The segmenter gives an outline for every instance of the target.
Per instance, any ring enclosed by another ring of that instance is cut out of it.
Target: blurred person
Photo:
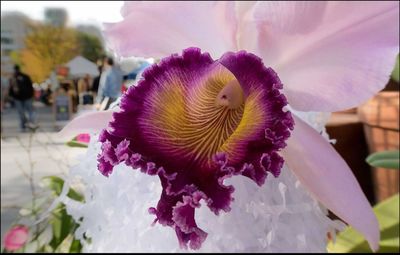
[[[123,78],[123,83],[121,87],[121,93],[124,93],[126,90],[127,92],[127,90],[129,86],[129,82],[128,75],[124,75]]]
[[[70,120],[74,111],[74,100],[76,93],[74,87],[73,81],[69,80],[65,80],[61,81],[59,86],[54,92],[52,96],[53,106],[53,112],[56,123],[58,121],[63,121]]]
[[[73,113],[76,113],[78,109],[79,97],[77,90],[77,80],[75,79],[71,79],[73,80],[65,80],[63,86],[63,90],[66,90],[68,95],[70,96],[72,103],[72,109]]]
[[[79,78],[67,78],[65,79],[60,81],[60,88],[67,91],[68,95],[70,96],[72,101],[72,105],[73,113],[76,113],[78,109],[79,99],[78,86]],[[58,92],[59,90],[57,89],[56,91]],[[62,87],[61,85],[62,82]]]
[[[38,127],[35,121],[34,114],[33,101],[34,91],[32,82],[30,77],[26,74],[21,72],[19,66],[15,64],[14,69],[14,73],[10,81],[9,95],[15,100],[15,104],[19,115],[20,121],[20,129],[23,133],[27,127],[31,129],[35,129]],[[28,118],[26,117],[26,113],[28,113]]]
[[[78,80],[77,89],[78,87],[78,94],[85,93],[83,92],[88,92],[90,88],[90,78],[89,74],[86,74],[86,75]]]
[[[75,113],[78,111],[78,100],[77,102],[78,95],[76,89],[76,82],[72,79],[67,79],[60,82],[60,86],[57,92],[53,98],[57,97],[60,94],[57,94],[61,91],[63,94],[67,94],[69,97],[71,102],[72,108],[72,112]]]
[[[123,76],[122,72],[118,67],[114,65],[114,60],[110,57],[106,57],[104,64],[104,69],[102,74],[101,74],[98,93],[96,101],[97,103],[97,108],[104,108],[106,111],[112,103],[117,100],[117,99],[121,94],[121,89]]]
[[[91,79],[89,74],[86,74],[83,78],[79,79],[78,84],[78,89],[79,103],[83,105],[89,104],[93,104],[93,98],[91,90],[90,92],[91,83],[90,81]]]
[[[90,88],[92,92],[94,97],[97,97],[99,86],[101,76],[103,68],[103,67],[102,63],[101,65],[98,65],[98,69],[99,73],[98,76],[96,76],[93,80],[91,88]]]
[[[9,86],[9,79],[8,79],[5,77],[1,76],[1,111],[2,113],[5,106],[6,95],[9,93],[7,93]]]
[[[52,98],[52,84],[50,83],[49,85],[48,83],[45,89],[42,88],[41,90],[42,92],[40,96],[40,101],[44,103],[45,105],[50,106],[52,103],[51,96]]]

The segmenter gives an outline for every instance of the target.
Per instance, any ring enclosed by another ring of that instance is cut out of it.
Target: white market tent
[[[82,77],[88,74],[93,77],[93,76],[97,76],[99,73],[96,64],[81,56],[77,56],[66,64],[65,66],[69,67],[69,75],[76,77]]]

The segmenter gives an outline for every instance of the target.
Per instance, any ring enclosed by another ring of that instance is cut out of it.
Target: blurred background
[[[76,155],[84,153],[85,148],[68,147],[56,134],[67,122],[80,113],[97,109],[96,100],[99,80],[107,57],[114,58],[116,64],[123,76],[122,93],[130,86],[135,84],[142,71],[155,60],[138,58],[117,59],[107,47],[106,41],[101,32],[103,22],[119,22],[122,18],[120,11],[123,1],[76,2],[61,1],[57,2],[1,1],[1,237],[3,241],[5,232],[23,213],[23,207],[35,197],[45,196],[46,191],[41,188],[41,178],[48,175],[65,176],[69,168],[76,163]],[[371,153],[399,149],[399,60],[385,88],[372,99],[357,107],[346,111],[333,113],[327,123],[327,131],[331,138],[336,140],[334,147],[349,164],[371,204],[375,205],[399,192],[399,171],[370,166],[365,160]],[[16,64],[21,72],[29,76],[33,85],[33,103],[35,123],[25,129],[20,127],[20,118],[18,112],[18,104],[10,94],[11,78],[15,73]]]
[[[46,192],[41,186],[41,181],[44,176],[54,175],[63,176],[74,163],[78,154],[83,153],[85,149],[66,146],[64,141],[57,138],[57,133],[70,119],[83,112],[96,110],[96,98],[101,74],[107,57],[114,59],[115,65],[123,76],[120,92],[124,92],[128,87],[136,82],[137,75],[153,61],[139,58],[117,59],[107,47],[102,32],[104,22],[119,22],[122,18],[120,11],[123,1],[108,2],[74,1],[34,1],[1,1],[1,234],[2,246],[6,230],[22,217],[20,213],[22,208],[37,198],[46,197]],[[25,112],[24,115],[33,115],[34,123],[28,123],[22,128],[19,111],[20,102],[12,96],[12,79],[15,75],[15,66],[19,67],[21,73],[30,78],[33,88],[33,97],[28,99],[32,102],[32,111]]]

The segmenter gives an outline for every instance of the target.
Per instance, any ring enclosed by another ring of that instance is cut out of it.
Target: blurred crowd
[[[88,107],[94,110],[107,110],[121,95],[134,82],[136,75],[132,77],[132,73],[124,75],[120,65],[116,64],[112,57],[105,57],[97,61],[98,75],[94,76],[87,74],[78,77],[57,79],[55,83],[50,79],[41,84],[33,84],[30,77],[20,69],[18,65],[14,65],[14,72],[12,76],[7,79],[2,77],[1,84],[1,112],[5,108],[16,108],[19,116],[21,132],[38,128],[38,123],[36,122],[35,113],[33,105],[34,100],[40,102],[47,106],[53,106],[55,112],[55,99],[61,96],[67,97],[69,102],[69,109],[71,113],[75,113],[79,110],[80,106]]]

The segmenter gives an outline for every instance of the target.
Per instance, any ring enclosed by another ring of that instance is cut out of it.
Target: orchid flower
[[[174,228],[182,247],[199,248],[207,235],[195,222],[194,215],[201,198],[216,215],[221,211],[229,211],[234,187],[224,185],[223,180],[234,175],[243,175],[263,186],[268,172],[278,177],[283,164],[287,164],[311,195],[342,219],[364,235],[373,250],[378,250],[379,229],[377,220],[352,171],[326,139],[286,107],[299,111],[333,112],[357,106],[382,89],[389,79],[399,48],[399,2],[126,2],[122,9],[123,21],[113,24],[106,24],[106,37],[111,47],[122,56],[160,57],[161,62],[146,69],[138,85],[130,88],[122,97],[119,111],[94,113],[76,118],[63,129],[63,134],[86,131],[101,131],[102,151],[98,158],[100,172],[107,177],[120,162],[151,175],[158,175],[164,188],[157,207],[149,209],[159,223]]]
[[[27,241],[29,237],[29,230],[26,226],[22,225],[16,225],[7,231],[5,235],[4,242],[4,246],[7,251],[15,251],[23,247]]]

